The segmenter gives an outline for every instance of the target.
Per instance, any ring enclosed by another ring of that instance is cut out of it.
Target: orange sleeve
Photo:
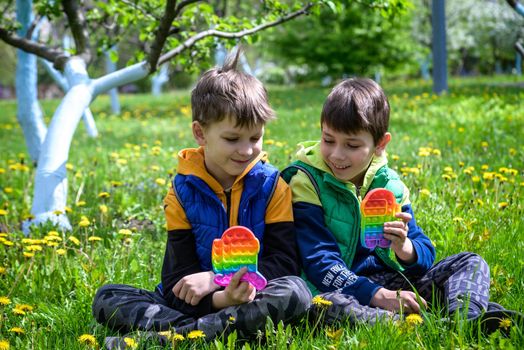
[[[289,222],[293,221],[292,200],[292,194],[290,189],[286,182],[281,178],[279,176],[278,182],[271,200],[267,208],[266,213],[265,220],[266,224],[281,222]]]
[[[164,199],[164,209],[168,231],[175,230],[186,229],[190,229],[191,226],[187,218],[184,210],[182,206],[176,197],[172,188],[170,188],[167,195]]]

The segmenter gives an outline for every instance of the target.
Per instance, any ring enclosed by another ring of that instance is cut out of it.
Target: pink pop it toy
[[[360,206],[361,214],[361,242],[363,246],[371,249],[375,249],[375,247],[388,248],[392,242],[384,238],[383,224],[386,222],[399,220],[395,216],[396,213],[400,212],[400,207],[396,202],[394,194],[390,190],[379,188],[381,189],[374,189],[367,193]]]
[[[220,239],[214,239],[212,249],[212,262],[215,275],[214,280],[216,284],[223,286],[227,286],[230,282],[233,275],[241,268],[247,266],[247,272],[242,276],[241,281],[245,281],[250,283],[258,290],[263,289],[267,283],[266,279],[257,271],[258,253],[260,249],[260,243],[251,230],[243,226],[233,226],[226,230]]]

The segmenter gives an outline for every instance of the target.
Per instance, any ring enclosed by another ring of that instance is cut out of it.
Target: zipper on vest
[[[227,227],[230,227],[230,222],[231,222],[230,218],[231,212],[230,206],[231,208],[231,190],[225,190],[224,193],[226,197],[226,204],[227,222]]]

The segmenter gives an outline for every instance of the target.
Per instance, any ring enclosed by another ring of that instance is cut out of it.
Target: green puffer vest
[[[295,161],[282,171],[283,178],[289,183],[294,175],[300,170],[306,174],[315,188],[323,208],[325,223],[336,239],[344,261],[349,268],[352,264],[356,251],[357,243],[360,238],[361,224],[360,203],[355,193],[346,188],[343,184],[332,175],[316,168],[301,161]],[[377,188],[386,188],[394,193],[397,203],[401,202],[404,191],[404,186],[396,172],[384,165],[376,173],[368,191]],[[396,260],[393,252],[388,248],[376,247],[375,251],[378,257],[388,266],[397,271],[405,270]]]

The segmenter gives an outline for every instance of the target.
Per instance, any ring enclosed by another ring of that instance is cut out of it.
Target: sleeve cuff
[[[342,289],[343,294],[353,295],[357,300],[359,304],[368,306],[372,298],[379,288],[383,287],[372,282],[368,279],[364,277],[359,277],[357,281],[353,284]]]

